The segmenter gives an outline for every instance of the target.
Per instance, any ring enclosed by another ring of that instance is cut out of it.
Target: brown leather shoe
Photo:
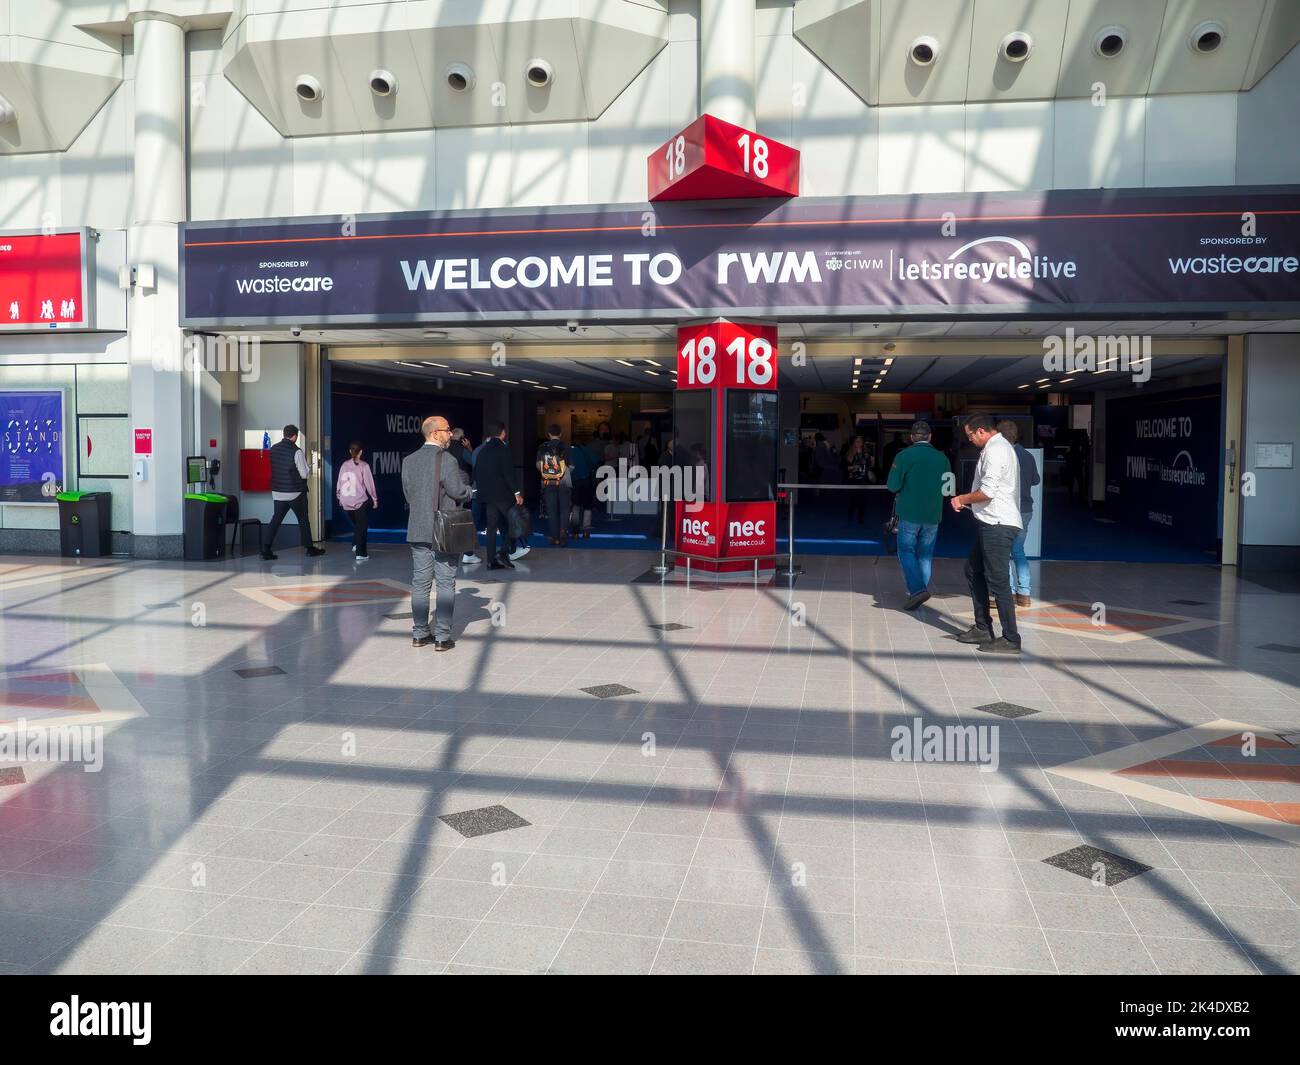
[[[1033,604],[1030,595],[1015,594],[1014,598],[1016,606],[1023,607],[1029,607]]]
[[[431,637],[424,637],[418,638],[412,637],[412,646],[415,648],[421,648],[428,645],[431,641]]]

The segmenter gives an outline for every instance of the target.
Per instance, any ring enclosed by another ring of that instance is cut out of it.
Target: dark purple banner
[[[676,204],[190,223],[182,231],[183,321],[190,327],[581,319],[608,321],[729,315],[792,317],[1044,313],[1150,315],[1233,312],[1253,317],[1290,316],[1300,309],[1300,186],[1184,190],[1084,190],[1035,193],[824,199],[699,206]]]

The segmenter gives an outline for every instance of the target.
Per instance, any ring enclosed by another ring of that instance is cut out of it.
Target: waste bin
[[[65,557],[103,557],[111,554],[111,493],[102,491],[94,492],[60,492],[56,496],[59,512],[61,555]]]
[[[184,497],[184,559],[198,561],[225,558],[224,535],[223,531],[227,500],[225,496],[217,493],[186,493]]]

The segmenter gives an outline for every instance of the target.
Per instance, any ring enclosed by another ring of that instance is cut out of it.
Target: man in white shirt
[[[975,415],[965,421],[964,430],[969,441],[981,450],[971,492],[952,497],[951,506],[957,513],[969,506],[976,519],[976,542],[967,561],[965,572],[974,605],[975,625],[957,637],[958,642],[976,645],[980,652],[1018,655],[1021,650],[1021,640],[1016,626],[1015,605],[1009,578],[1009,563],[1012,547],[1022,528],[1019,486],[1019,461],[1012,444],[997,431],[992,416]],[[996,602],[1002,636],[994,639],[989,608],[990,594]]]

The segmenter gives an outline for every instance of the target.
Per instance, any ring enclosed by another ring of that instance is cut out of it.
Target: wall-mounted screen
[[[727,502],[756,502],[775,500],[778,462],[778,397],[776,392],[762,391],[728,390],[726,400],[726,474],[725,489]]]

